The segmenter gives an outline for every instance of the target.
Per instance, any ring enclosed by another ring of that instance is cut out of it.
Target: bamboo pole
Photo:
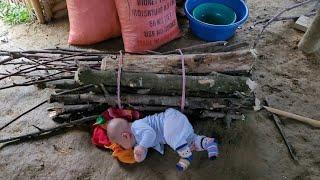
[[[30,0],[33,8],[35,12],[37,18],[41,24],[44,24],[45,22],[45,20],[42,10],[39,0]]]
[[[320,128],[320,121],[305,117],[288,112],[287,112],[273,108],[265,106],[263,106],[264,108],[270,112],[271,112],[275,114],[279,115],[296,120],[310,125],[317,128]]]

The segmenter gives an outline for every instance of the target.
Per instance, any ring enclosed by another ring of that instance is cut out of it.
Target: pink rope
[[[117,79],[117,100],[118,108],[121,109],[122,109],[120,94],[120,88],[121,82],[120,84],[121,78],[121,73],[123,61],[123,57],[122,50],[120,50],[120,58],[118,62],[118,66]]]
[[[181,105],[181,109],[182,113],[184,111],[186,98],[185,95],[186,97],[185,93],[186,95],[186,82],[185,67],[185,62],[184,55],[181,50],[182,49],[177,49],[177,50],[180,54],[181,55],[182,71],[182,90]]]

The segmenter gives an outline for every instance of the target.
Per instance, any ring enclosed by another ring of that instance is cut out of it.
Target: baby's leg
[[[209,153],[208,154],[209,159],[216,159],[217,156],[218,158],[219,153],[218,148],[218,144],[216,140],[216,139],[203,136],[201,136],[197,135],[194,139],[194,144],[196,152],[197,151],[201,151],[205,150]]]
[[[172,109],[168,109],[165,113],[165,117],[163,121],[164,123],[163,130],[164,128],[164,138],[167,144],[174,150],[178,153],[181,158],[177,164],[176,165],[177,169],[180,170],[186,170],[187,168],[190,164],[192,160],[192,154],[191,150],[188,145],[189,142],[188,137],[192,137],[190,139],[192,142],[194,138],[195,137],[192,125],[189,122],[186,116],[180,112],[176,110]]]
[[[181,157],[179,161],[176,165],[176,167],[179,171],[183,171],[187,169],[191,162],[193,157],[192,156],[192,152],[190,148],[187,143],[177,148],[176,151],[179,155]]]

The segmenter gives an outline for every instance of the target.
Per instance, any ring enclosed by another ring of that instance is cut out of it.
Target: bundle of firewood
[[[254,100],[251,90],[248,84],[251,80],[249,79],[251,67],[254,60],[254,56],[251,51],[246,50],[222,53],[190,54],[184,55],[186,71],[186,92],[185,113],[191,116],[201,118],[223,118],[228,117],[234,119],[242,119],[243,110],[252,108]],[[124,55],[120,82],[121,86],[121,101],[124,107],[138,110],[147,114],[162,111],[170,107],[178,109],[181,105],[182,78],[181,69],[181,55]],[[58,93],[62,92],[66,89],[74,88],[84,85],[93,85],[88,89],[76,93],[59,95],[55,94],[51,95],[50,102],[55,103],[53,107],[49,109],[51,117],[56,120],[63,121],[67,119],[78,117],[79,113],[88,115],[97,112],[101,112],[108,107],[117,107],[117,78],[119,55],[108,55],[102,60],[101,69],[97,70],[84,65],[80,65],[73,80],[65,80],[46,83],[46,87],[54,87]]]
[[[0,80],[17,76],[24,77],[29,80],[22,82],[15,82],[11,85],[0,87],[0,90],[22,86],[36,85],[40,88],[54,88],[56,93],[51,95],[50,100],[52,107],[48,109],[50,117],[59,122],[67,122],[88,116],[100,114],[108,107],[115,107],[117,103],[116,91],[118,66],[120,56],[119,52],[114,52],[58,48],[33,51],[1,51],[0,55],[5,57],[0,64],[14,67],[14,71],[10,70],[1,73]],[[214,42],[183,48],[186,73],[186,100],[184,113],[200,118],[225,118],[238,119],[242,118],[243,110],[252,108],[254,100],[249,84],[250,71],[255,57],[253,52],[249,50],[229,51],[243,46],[244,42],[227,46],[225,42]],[[120,81],[121,87],[121,102],[125,108],[132,108],[148,114],[162,111],[170,107],[178,109],[181,105],[182,79],[181,55],[176,51],[166,52],[148,52],[143,55],[124,54]],[[203,53],[209,49],[212,53]]]
[[[123,57],[122,71],[120,80],[121,100],[123,107],[135,109],[146,115],[162,111],[170,107],[180,109],[182,89],[182,57],[176,50],[164,52],[147,51],[142,54],[129,54],[124,52],[122,58],[119,52],[61,48],[27,51],[6,51],[0,50],[0,65],[4,68],[0,68],[0,82],[6,80],[6,84],[0,87],[0,91],[5,89],[36,85],[40,88],[51,88],[56,91],[46,100],[33,107],[28,107],[26,111],[13,119],[8,121],[0,127],[0,131],[16,121],[23,116],[46,103],[51,103],[49,110],[49,115],[54,120],[63,124],[53,128],[45,129],[32,125],[40,131],[34,133],[0,140],[1,143],[15,142],[35,138],[62,130],[94,121],[96,117],[108,108],[117,106],[117,82],[118,63]],[[184,113],[193,119],[225,119],[229,126],[232,119],[244,119],[243,113],[248,109],[252,109],[254,98],[251,91],[254,84],[249,78],[251,69],[255,58],[255,53],[250,50],[235,50],[247,45],[247,43],[238,43],[229,45],[225,42],[212,42],[181,48],[185,61],[186,99]],[[11,80],[12,84],[8,84]]]

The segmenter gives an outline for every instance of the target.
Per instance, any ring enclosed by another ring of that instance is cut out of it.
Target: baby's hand
[[[140,162],[142,162],[145,158],[147,153],[147,149],[143,147],[138,145],[139,146],[135,146],[134,149],[134,155],[135,161]]]

